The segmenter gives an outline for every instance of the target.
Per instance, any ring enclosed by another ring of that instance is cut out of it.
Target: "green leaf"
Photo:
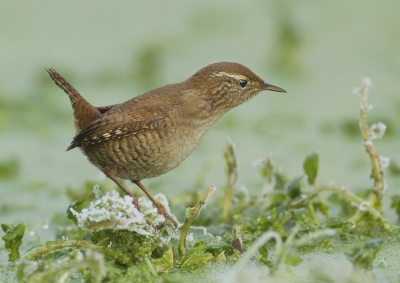
[[[1,224],[3,231],[7,234],[2,237],[2,238],[5,243],[5,246],[8,252],[9,260],[10,261],[14,261],[20,258],[20,256],[19,249],[22,243],[22,239],[24,235],[26,229],[25,224],[11,225]]]
[[[225,251],[223,251],[216,257],[215,262],[219,262],[223,261],[221,262],[226,262],[226,260]]]
[[[319,156],[317,153],[313,152],[307,156],[303,164],[303,168],[305,173],[308,177],[308,182],[310,185],[314,185],[315,184],[315,180],[317,176],[319,167]]]
[[[213,255],[210,253],[205,253],[207,254],[197,255],[193,256],[188,258],[181,266],[182,268],[189,267],[197,266],[210,261],[213,259]]]
[[[294,199],[301,195],[301,181],[303,180],[304,176],[304,175],[302,176],[297,178],[292,181],[289,185],[287,189],[287,192],[291,199]]]
[[[299,265],[303,260],[301,257],[292,253],[288,253],[285,259],[285,263],[288,265],[295,266]]]
[[[89,197],[91,193],[89,193],[83,198],[79,200],[75,201],[74,200],[68,208],[67,211],[67,218],[71,220],[77,225],[77,220],[76,216],[72,213],[71,208],[79,212],[81,207],[85,204]]]
[[[168,272],[172,270],[174,266],[174,258],[172,248],[171,246],[162,256],[162,257],[157,259],[153,259],[153,266],[157,273],[160,272]]]

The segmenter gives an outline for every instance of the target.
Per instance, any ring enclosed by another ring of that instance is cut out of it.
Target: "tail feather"
[[[57,85],[66,92],[69,97],[74,111],[75,125],[78,134],[83,128],[84,128],[95,120],[100,116],[101,116],[101,112],[97,108],[93,106],[80,95],[78,91],[56,71],[51,68],[46,70]]]

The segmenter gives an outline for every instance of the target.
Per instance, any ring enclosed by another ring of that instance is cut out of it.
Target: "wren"
[[[152,201],[160,214],[164,215],[165,221],[158,228],[164,227],[168,219],[177,227],[178,223],[168,214],[162,204],[141,184],[141,180],[158,176],[175,168],[187,158],[201,141],[213,125],[229,110],[241,104],[265,90],[280,92],[287,92],[281,88],[266,83],[249,69],[241,64],[228,62],[221,62],[209,65],[201,69],[185,81],[179,83],[166,85],[135,97],[123,103],[102,107],[94,107],[80,95],[60,74],[53,69],[46,70],[58,86],[66,92],[70,99],[74,111],[75,125],[77,132],[67,150],[79,147],[91,163],[117,184],[127,194],[132,196],[134,205],[140,210],[137,197],[121,183],[118,178],[127,179],[136,184]]]

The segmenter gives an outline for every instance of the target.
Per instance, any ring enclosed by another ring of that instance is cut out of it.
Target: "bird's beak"
[[[265,83],[263,83],[262,90],[267,90],[271,91],[280,92],[286,93],[287,92],[283,89],[279,87]]]

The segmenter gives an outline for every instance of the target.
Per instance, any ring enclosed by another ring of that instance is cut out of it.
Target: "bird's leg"
[[[142,212],[140,206],[138,202],[138,198],[129,190],[125,187],[122,183],[115,175],[115,170],[113,170],[108,168],[102,172],[107,175],[106,176],[116,183],[125,193],[133,198],[133,200],[132,202],[139,212]],[[156,229],[158,228],[148,219],[145,219],[148,224]]]
[[[118,185],[125,193],[133,198],[133,203],[138,210],[141,211],[140,208],[138,201],[138,199],[131,191],[127,189],[117,177],[109,175],[106,176],[108,177]]]
[[[163,215],[165,217],[166,221],[156,227],[159,229],[163,228],[166,224],[166,222],[168,220],[172,222],[176,229],[178,227],[178,223],[168,214],[165,208],[161,203],[160,201],[159,201],[151,195],[151,193],[139,182],[141,181],[133,180],[131,181],[136,184],[150,199],[153,202],[157,209],[159,214]]]

